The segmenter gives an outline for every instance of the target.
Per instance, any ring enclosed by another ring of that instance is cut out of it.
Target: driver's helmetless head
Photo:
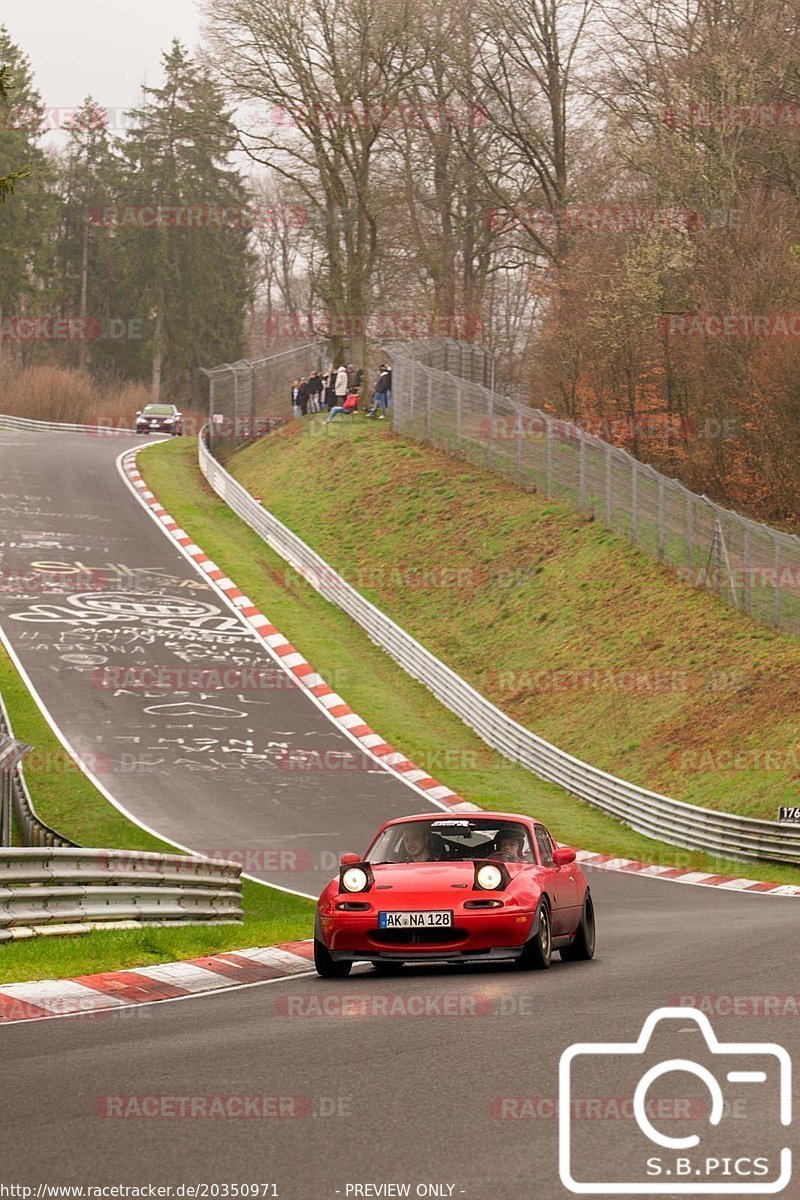
[[[498,850],[501,852],[521,855],[524,848],[524,835],[519,831],[507,829],[500,832],[497,839]]]
[[[423,853],[427,847],[427,832],[423,827],[416,825],[409,825],[403,832],[402,836],[404,849],[410,856],[415,857]]]

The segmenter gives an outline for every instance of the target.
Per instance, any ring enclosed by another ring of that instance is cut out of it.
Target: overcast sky
[[[199,40],[200,15],[197,0],[0,0],[0,24],[5,24],[13,41],[22,47],[31,60],[36,83],[48,110],[76,108],[90,93],[102,107],[114,110],[129,107],[138,101],[142,83],[160,83],[160,56],[176,35],[193,51]]]

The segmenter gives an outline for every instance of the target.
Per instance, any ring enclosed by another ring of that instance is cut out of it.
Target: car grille
[[[376,929],[370,932],[371,940],[388,945],[434,944],[464,941],[468,936],[468,931],[454,927],[450,928],[398,928],[386,930]]]

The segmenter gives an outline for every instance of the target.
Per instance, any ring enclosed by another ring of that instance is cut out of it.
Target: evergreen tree
[[[251,299],[252,260],[247,223],[249,196],[240,173],[228,164],[235,143],[235,132],[218,86],[192,59],[176,39],[164,57],[165,78],[162,87],[147,87],[123,147],[126,166],[126,196],[119,212],[119,244],[131,268],[127,282],[153,322],[148,343],[153,398],[159,396],[163,379],[174,395],[199,395],[201,365],[243,357],[244,314]],[[145,373],[144,346],[139,352],[139,371]]]
[[[111,233],[105,226],[104,217],[120,187],[120,169],[111,144],[105,111],[89,96],[70,122],[68,143],[60,165],[59,191],[61,198],[61,213],[57,263],[58,308],[63,316],[80,316],[85,322],[98,323],[107,333],[112,329],[110,322],[116,318],[115,285],[123,272]],[[85,339],[78,342],[78,366],[87,367],[92,356],[95,362],[113,361],[113,342],[93,343]]]
[[[13,194],[16,183],[28,176],[29,168],[24,168],[0,177],[0,204],[4,201],[8,195]],[[3,65],[0,69],[0,112],[6,115],[10,102],[9,68]]]
[[[35,87],[29,60],[11,40],[5,27],[0,25],[0,61],[3,65],[3,94],[0,98],[0,177],[4,202],[0,208],[0,319],[32,311],[49,303],[48,286],[51,275],[57,205],[52,189],[53,173],[49,159],[38,144],[42,132],[44,111],[40,95]],[[11,191],[21,172],[29,172],[25,187]]]

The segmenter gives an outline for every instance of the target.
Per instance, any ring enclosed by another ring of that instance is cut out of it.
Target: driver
[[[403,831],[401,843],[401,862],[426,862],[434,860],[429,832],[425,827],[417,825],[409,825]]]
[[[523,855],[525,847],[525,837],[522,831],[516,828],[510,827],[499,831],[495,840],[496,847],[493,856],[502,858],[506,861],[517,862],[523,861]]]

